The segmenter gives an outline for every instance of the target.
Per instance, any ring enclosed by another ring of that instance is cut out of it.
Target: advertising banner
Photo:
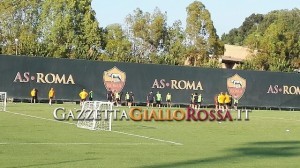
[[[133,92],[135,103],[145,103],[149,92],[160,92],[164,101],[168,92],[172,95],[172,102],[178,104],[190,104],[191,94],[196,93],[202,95],[204,105],[214,105],[214,96],[222,92],[226,92],[232,95],[232,97],[239,100],[239,105],[246,106],[261,107],[296,108],[300,108],[300,75],[296,73],[266,72],[264,71],[249,71],[222,69],[205,68],[182,66],[176,66],[145,64],[127,63],[94,61],[50,58],[19,56],[12,56],[0,55],[0,75],[1,73],[0,91],[4,91],[8,93],[8,97],[15,98],[30,98],[30,91],[35,87],[38,91],[38,98],[47,100],[49,88],[53,87],[56,91],[56,95],[55,99],[66,100],[79,100],[79,92],[83,89],[94,92],[93,96],[95,100],[106,100],[106,94],[108,90],[120,92],[122,100],[124,100],[126,92]]]

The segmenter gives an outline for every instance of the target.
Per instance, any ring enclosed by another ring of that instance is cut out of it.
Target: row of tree
[[[220,67],[218,58],[224,54],[224,43],[240,45],[259,50],[253,60],[248,60],[239,68],[244,69],[257,69],[287,71],[299,66],[299,26],[300,16],[298,8],[291,11],[275,11],[265,15],[254,14],[247,18],[241,27],[231,30],[228,34],[224,34],[221,39],[217,35],[209,12],[201,2],[195,1],[186,7],[187,15],[185,29],[180,20],[174,22],[171,26],[167,25],[167,14],[156,8],[152,13],[144,12],[138,8],[125,17],[125,24],[113,24],[103,28],[98,22],[95,16],[95,12],[91,6],[91,0],[13,0],[2,0],[0,4],[0,54],[10,54],[79,59],[148,63],[201,66],[208,67]]]
[[[227,34],[223,34],[221,39],[224,43],[243,46],[246,46],[256,52],[239,68],[244,69],[266,70],[275,71],[291,71],[300,68],[300,9],[294,9],[292,10],[281,10],[273,11],[265,15],[259,14],[253,14],[245,19],[242,25],[238,28],[233,29]]]
[[[152,63],[182,65],[187,59],[189,64],[197,66],[206,65],[208,62],[208,55],[221,55],[223,52],[223,45],[217,35],[209,12],[201,2],[195,1],[186,8],[188,13],[186,29],[183,30],[181,21],[177,21],[171,26],[167,26],[167,14],[162,12],[157,7],[152,13],[144,12],[139,9],[134,10],[133,13],[126,16],[124,27],[119,24],[114,24],[110,25],[105,28],[100,27],[96,19],[94,10],[91,7],[91,0],[29,0],[25,1],[21,0],[2,0],[0,6],[1,34],[0,39],[1,53],[6,54],[10,54],[27,55],[49,57],[68,58],[133,62]]]
[[[25,1],[21,0],[2,0],[0,7],[0,18],[1,22],[0,29],[1,33],[0,40],[0,44],[2,49],[2,53],[9,54],[14,54],[50,57],[69,58],[83,58],[93,59],[97,56],[91,52],[92,48],[101,48],[101,30],[97,21],[95,18],[95,12],[91,9],[91,0],[72,0],[68,1],[60,0],[29,0]]]

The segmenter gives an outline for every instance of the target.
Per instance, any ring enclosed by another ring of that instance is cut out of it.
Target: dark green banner
[[[67,100],[79,100],[79,93],[83,88],[88,91],[93,90],[95,100],[106,100],[106,93],[108,89],[123,92],[123,101],[126,92],[133,91],[136,103],[146,102],[146,97],[149,91],[160,91],[165,102],[165,96],[169,91],[172,95],[172,102],[180,104],[189,104],[191,94],[194,93],[202,94],[204,105],[214,105],[214,96],[221,92],[227,92],[239,99],[239,104],[243,106],[262,107],[295,108],[300,108],[300,75],[296,73],[288,73],[253,71],[246,71],[192,67],[126,63],[62,59],[36,57],[16,56],[10,56],[0,55],[0,70],[1,74],[0,91],[4,91],[8,92],[8,97],[19,98],[30,98],[30,90],[36,87],[39,91],[39,98],[47,99],[49,90],[52,86],[56,91],[56,99]]]

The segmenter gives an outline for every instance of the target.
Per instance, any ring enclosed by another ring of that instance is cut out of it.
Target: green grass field
[[[300,111],[253,111],[250,115],[250,121],[216,122],[190,122],[186,121],[162,122],[155,122],[113,121],[113,131],[92,131],[78,128],[70,121],[55,121],[53,117],[53,110],[57,107],[64,107],[68,109],[80,108],[77,104],[56,104],[52,106],[46,104],[8,103],[7,112],[0,112],[0,168],[30,168],[93,167],[145,167],[149,168],[176,167],[219,167],[226,168],[241,167],[245,168],[262,167],[300,167]]]

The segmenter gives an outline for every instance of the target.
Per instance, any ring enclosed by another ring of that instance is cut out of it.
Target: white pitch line
[[[128,133],[117,131],[111,131],[113,132],[126,135],[138,137],[152,140],[163,142],[169,143],[177,145],[183,145],[183,144],[171,141],[165,140],[154,138],[149,137],[145,136],[139,135]]]
[[[0,145],[165,145],[161,143],[162,144],[154,143],[0,143]]]
[[[131,136],[147,139],[161,142],[168,143],[176,145],[183,145],[183,144],[171,141],[159,139],[158,138],[154,138],[141,135],[140,135],[129,133],[117,131],[109,131],[107,132],[112,132],[121,134]],[[55,122],[67,124],[76,125],[73,123],[60,121],[52,119],[49,119],[41,117],[30,115],[19,113],[18,113],[7,111],[4,112],[17,115],[25,116],[27,117],[34,118],[44,120]]]
[[[73,123],[67,122],[63,122],[58,120],[50,119],[45,118],[36,116],[23,114],[21,113],[17,113],[8,111],[4,111],[7,113],[11,113],[12,114],[24,116],[28,117],[33,118],[44,120],[57,122],[67,124],[76,125]]]

